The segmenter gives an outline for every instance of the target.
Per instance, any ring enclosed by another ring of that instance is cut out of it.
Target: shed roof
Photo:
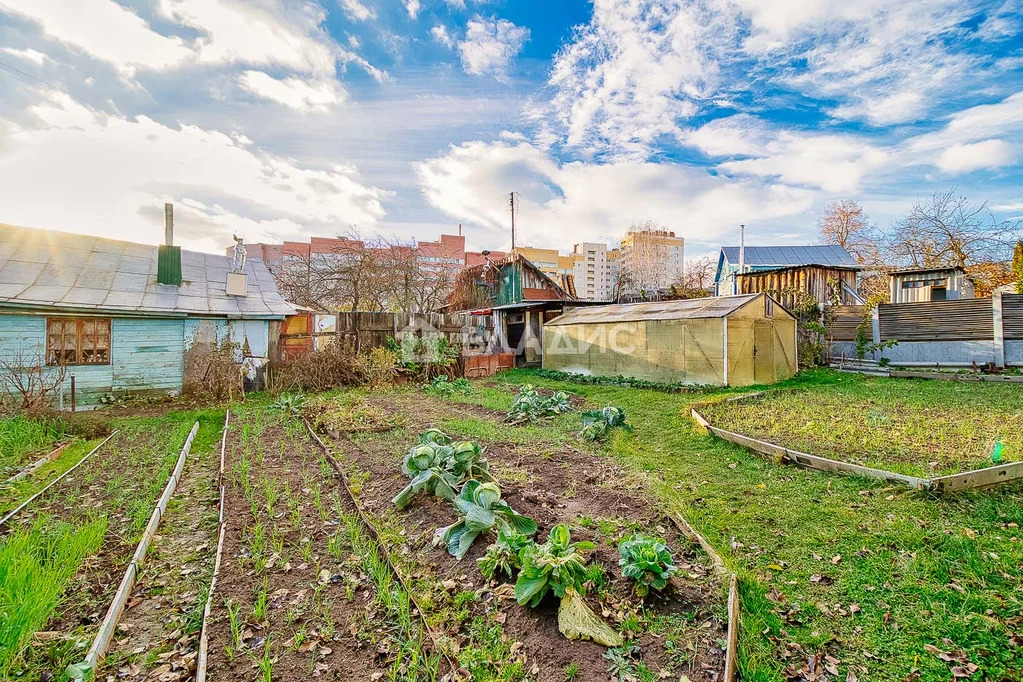
[[[894,276],[898,275],[919,274],[931,273],[954,272],[960,272],[965,273],[965,269],[958,266],[940,266],[938,267],[911,267],[889,270],[887,274]]]
[[[253,259],[246,262],[247,296],[228,296],[226,292],[227,273],[232,269],[232,259],[226,256],[181,250],[183,283],[179,286],[156,284],[158,247],[98,237],[0,224],[0,306],[114,313],[178,316],[188,315],[258,319],[278,318],[296,313],[282,297],[272,276],[264,264]]]
[[[835,245],[799,245],[795,246],[746,246],[744,257],[746,266],[772,266],[823,265],[860,267],[853,256],[843,247]],[[739,246],[722,247],[722,252],[730,264],[739,264]]]
[[[622,322],[710,318],[720,318],[728,315],[765,294],[759,293],[733,296],[709,297],[685,300],[606,305],[574,309],[546,323],[550,326]]]

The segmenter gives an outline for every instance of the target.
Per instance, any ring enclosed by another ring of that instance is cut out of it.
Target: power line
[[[76,100],[93,108],[102,110],[104,108],[74,94],[59,85],[46,81],[2,61],[0,61],[0,66],[6,71],[0,71],[25,82],[25,78],[29,79],[52,89],[63,93]],[[25,77],[20,79],[18,75]]]

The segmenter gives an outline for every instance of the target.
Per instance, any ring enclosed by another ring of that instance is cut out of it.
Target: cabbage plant
[[[583,597],[588,573],[582,551],[593,549],[595,545],[591,542],[571,542],[570,531],[566,525],[560,524],[550,530],[546,543],[527,545],[521,552],[522,566],[515,587],[515,596],[519,604],[536,607],[550,591],[561,599],[558,614],[559,630],[570,639],[588,639],[609,647],[617,647],[623,644],[623,637],[604,623],[586,603]]]
[[[629,428],[626,422],[626,412],[619,406],[607,406],[601,410],[586,411],[581,415],[582,429],[579,434],[582,439],[594,441],[604,439],[613,427]]]
[[[678,568],[674,563],[670,550],[662,540],[636,534],[624,541],[619,546],[620,559],[619,563],[624,576],[635,580],[637,595],[644,596],[649,593],[650,588],[660,591],[665,588],[669,579],[678,572]]]
[[[559,391],[548,397],[541,397],[537,390],[531,385],[526,384],[521,387],[505,419],[511,423],[520,423],[526,421],[537,421],[544,418],[573,411],[574,409],[567,393]]]
[[[411,479],[410,483],[391,500],[399,508],[405,507],[415,495],[424,492],[449,500],[454,500],[458,486],[470,479],[492,481],[488,461],[484,458],[482,449],[478,443],[469,441],[452,442],[448,436],[438,429],[430,429],[419,436],[420,444],[410,449],[401,466],[402,472]]]
[[[439,529],[434,533],[433,546],[445,544],[449,553],[457,559],[462,559],[477,537],[492,530],[509,532],[514,531],[528,536],[534,534],[537,529],[535,521],[517,513],[501,498],[501,490],[495,482],[482,483],[476,480],[469,480],[464,483],[458,496],[454,498],[453,504],[462,517],[452,525]]]
[[[492,580],[498,572],[503,572],[510,578],[514,577],[516,571],[520,570],[522,550],[533,543],[529,537],[516,531],[500,530],[498,534],[496,541],[489,546],[485,554],[477,562],[481,572],[488,580]]]

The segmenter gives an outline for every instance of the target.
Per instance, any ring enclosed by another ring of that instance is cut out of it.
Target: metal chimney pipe
[[[169,246],[173,246],[173,203],[165,203],[165,245]]]
[[[739,269],[738,271],[741,275],[745,270],[745,254],[744,237],[745,225],[741,223],[740,228],[739,264]],[[734,282],[734,289],[733,293],[738,293],[738,282],[737,278]]]

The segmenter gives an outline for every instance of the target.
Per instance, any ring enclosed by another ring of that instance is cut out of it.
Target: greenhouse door
[[[759,384],[769,384],[774,382],[774,356],[773,352],[774,344],[774,325],[772,321],[766,320],[756,320],[754,328],[754,383]]]

